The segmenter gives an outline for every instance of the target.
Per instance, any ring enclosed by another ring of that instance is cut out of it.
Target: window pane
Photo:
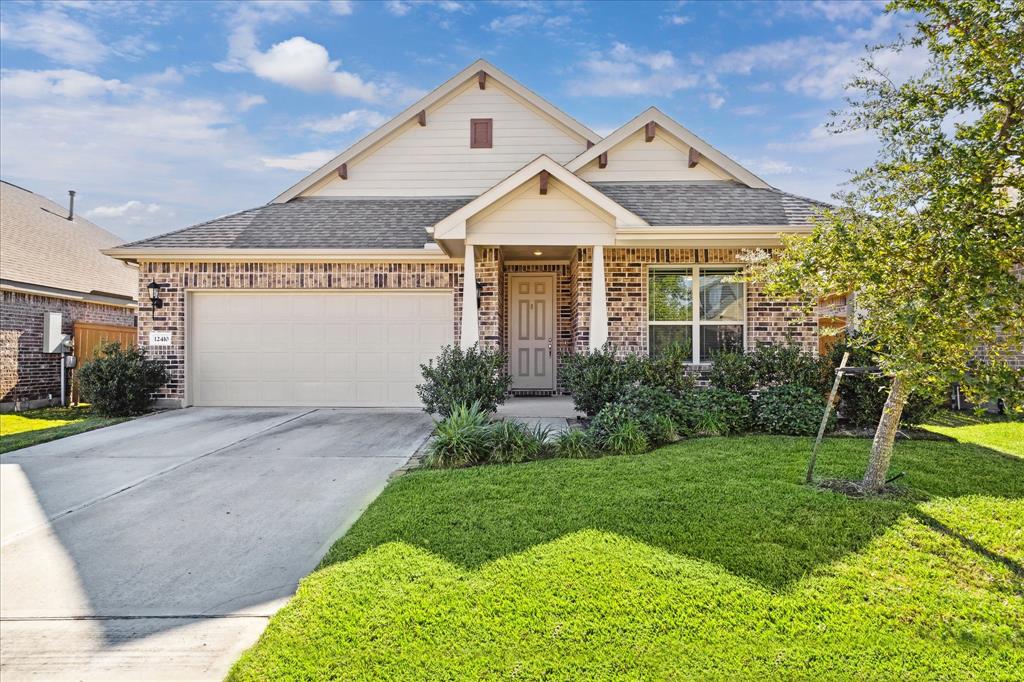
[[[715,320],[742,321],[743,282],[725,282],[739,271],[702,270],[700,272],[701,320]]]
[[[700,327],[700,362],[710,362],[714,353],[721,350],[734,351],[743,351],[743,329],[741,325],[705,325]]]
[[[649,299],[649,321],[692,321],[693,294],[692,289],[692,275],[666,272],[659,272],[650,274]]]
[[[673,343],[678,343],[682,348],[686,360],[692,360],[692,325],[650,325],[649,330],[650,348],[649,353],[651,357],[656,357]]]

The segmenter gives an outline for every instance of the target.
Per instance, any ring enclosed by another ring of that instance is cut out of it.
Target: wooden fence
[[[74,354],[77,360],[77,367],[80,367],[87,362],[94,359],[105,343],[120,342],[123,347],[133,346],[137,345],[137,329],[133,327],[119,326],[80,322],[75,321],[74,326]],[[79,402],[78,387],[77,382],[73,377],[71,397],[73,402]]]

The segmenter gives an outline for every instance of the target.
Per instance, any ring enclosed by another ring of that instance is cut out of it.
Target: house
[[[559,354],[614,344],[622,352],[656,353],[672,341],[684,344],[696,364],[707,363],[715,349],[791,340],[814,352],[818,345],[818,322],[794,302],[768,300],[757,287],[731,281],[744,249],[778,247],[780,233],[806,233],[819,203],[777,190],[654,107],[646,110],[604,138],[485,61],[477,61],[267,204],[106,252],[140,266],[140,292],[152,287],[160,307],[141,302],[140,342],[166,361],[173,378],[160,397],[175,405],[274,405],[415,406],[419,367],[447,343],[501,347],[507,354],[516,392],[549,393],[558,390]]]
[[[113,337],[120,335],[134,336],[138,274],[136,268],[103,254],[103,250],[120,244],[124,241],[73,212],[73,192],[70,209],[9,182],[0,182],[0,410],[56,404],[61,394],[61,354],[44,349],[44,320],[47,313],[60,313],[61,332],[78,340],[81,351],[83,330]]]

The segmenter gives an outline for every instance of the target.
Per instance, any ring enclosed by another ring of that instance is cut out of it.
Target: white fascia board
[[[541,155],[469,203],[427,229],[437,239],[464,239],[468,219],[495,203],[536,176],[542,171],[547,171],[552,176],[602,210],[613,216],[617,227],[649,227],[648,223],[590,185],[546,155]]]
[[[735,226],[709,225],[707,226],[690,226],[618,229],[615,234],[615,243],[619,246],[646,246],[650,247],[692,245],[739,245],[760,246],[781,244],[780,236],[784,234],[811,234],[813,226],[773,225]]]
[[[422,110],[427,109],[459,88],[482,71],[486,72],[488,78],[492,78],[562,125],[587,140],[595,141],[601,139],[598,134],[550,103],[485,60],[476,61],[408,107],[389,121],[364,137],[273,199],[270,203],[284,203],[294,198],[326,177],[340,166],[377,144],[406,124]]]
[[[339,262],[450,262],[454,260],[437,245],[432,244],[427,248],[381,249],[251,249],[229,248],[114,248],[101,251],[106,255],[126,261],[169,262]]]
[[[581,169],[588,163],[622,142],[628,137],[642,128],[646,123],[653,121],[664,130],[688,146],[697,150],[703,156],[737,180],[753,188],[768,189],[772,187],[763,180],[655,107],[650,107],[596,144],[567,163],[566,168],[575,173]]]

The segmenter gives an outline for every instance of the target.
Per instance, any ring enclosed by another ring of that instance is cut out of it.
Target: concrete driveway
[[[333,541],[343,533],[426,438],[432,423],[422,412],[330,409],[191,408],[152,416],[0,456],[0,675],[6,682],[25,678],[96,679],[220,679],[240,652],[253,643],[271,615],[294,591],[299,580],[311,571]]]

